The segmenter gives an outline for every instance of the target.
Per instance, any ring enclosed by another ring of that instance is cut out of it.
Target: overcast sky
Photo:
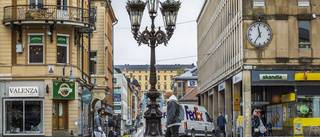
[[[175,31],[167,46],[159,45],[156,49],[156,64],[186,64],[197,63],[197,25],[196,20],[203,5],[204,0],[179,0],[182,2],[181,7],[178,14],[176,30]],[[129,17],[127,12],[125,8],[127,0],[112,0],[112,4],[118,23],[115,27],[114,55],[114,65],[135,64],[137,65],[142,64],[150,64],[150,48],[146,45],[138,46],[137,42],[135,41],[131,32],[130,25]],[[148,14],[148,11],[146,7],[144,13],[140,30],[141,32],[147,25],[149,29],[151,25],[151,20]],[[158,26],[163,26],[163,21],[161,13],[159,8],[155,23],[157,29]],[[165,0],[159,0],[162,2]]]

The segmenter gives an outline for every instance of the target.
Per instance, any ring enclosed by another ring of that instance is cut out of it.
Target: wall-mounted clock
[[[260,48],[265,46],[269,44],[272,39],[272,31],[269,25],[263,22],[255,22],[249,27],[247,33],[247,37],[250,43],[254,46]]]

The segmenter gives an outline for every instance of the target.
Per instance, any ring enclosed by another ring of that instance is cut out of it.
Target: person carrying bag
[[[253,113],[254,122],[253,129],[253,137],[259,137],[264,135],[262,134],[266,132],[266,130],[265,126],[264,126],[262,121],[260,117],[260,114],[261,110],[255,109]]]

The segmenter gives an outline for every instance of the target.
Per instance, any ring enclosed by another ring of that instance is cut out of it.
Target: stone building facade
[[[100,46],[112,51],[112,28],[113,24],[116,20],[112,9],[110,0],[103,1],[99,1],[99,6],[105,5],[104,22],[108,21],[108,34],[109,42],[102,45],[92,46],[92,35],[88,34],[94,31],[97,19],[101,15],[95,14],[97,6],[93,5],[98,2],[91,0],[59,0],[55,1],[45,0],[12,0],[8,1],[0,1],[0,11],[2,24],[0,26],[0,89],[0,107],[1,117],[0,136],[68,136],[72,133],[76,136],[88,136],[90,132],[89,130],[94,112],[95,104],[98,100],[107,102],[107,92],[112,93],[112,72],[97,71],[97,75],[92,75],[90,66],[92,49],[96,49]],[[82,93],[88,89],[93,96],[93,102],[89,105],[85,104],[81,97]],[[102,61],[95,64],[98,67],[112,68],[112,55],[109,55],[108,61]],[[111,114],[113,105],[109,105]],[[95,81],[98,84],[96,89],[94,85]],[[98,54],[97,59],[101,56],[106,56]],[[107,107],[106,103],[101,105]]]
[[[218,112],[222,112],[227,118],[227,136],[236,135],[237,120],[241,120],[243,115],[243,132],[246,137],[251,136],[251,117],[253,109],[262,109],[262,113],[266,115],[268,122],[272,123],[275,128],[274,135],[287,135],[302,134],[295,131],[293,123],[300,120],[300,124],[304,134],[308,134],[310,125],[320,126],[313,121],[319,121],[318,106],[319,102],[317,98],[319,95],[318,91],[320,83],[319,82],[319,55],[318,53],[320,49],[318,39],[320,32],[319,25],[320,1],[314,0],[206,0],[198,19],[198,89],[198,93],[201,105],[207,109],[213,119],[217,118]],[[309,112],[302,112],[303,105],[307,106]],[[278,112],[286,109],[285,113]]]

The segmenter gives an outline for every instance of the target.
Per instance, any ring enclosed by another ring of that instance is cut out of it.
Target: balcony
[[[68,26],[80,28],[86,28],[90,26],[88,25],[94,26],[95,18],[95,14],[94,10],[91,10],[91,12],[87,9],[75,7],[68,6],[48,5],[19,5],[15,6],[8,6],[4,7],[4,14],[3,23],[6,25],[40,25],[38,24],[49,25]],[[88,13],[92,13],[91,14],[90,18]]]

